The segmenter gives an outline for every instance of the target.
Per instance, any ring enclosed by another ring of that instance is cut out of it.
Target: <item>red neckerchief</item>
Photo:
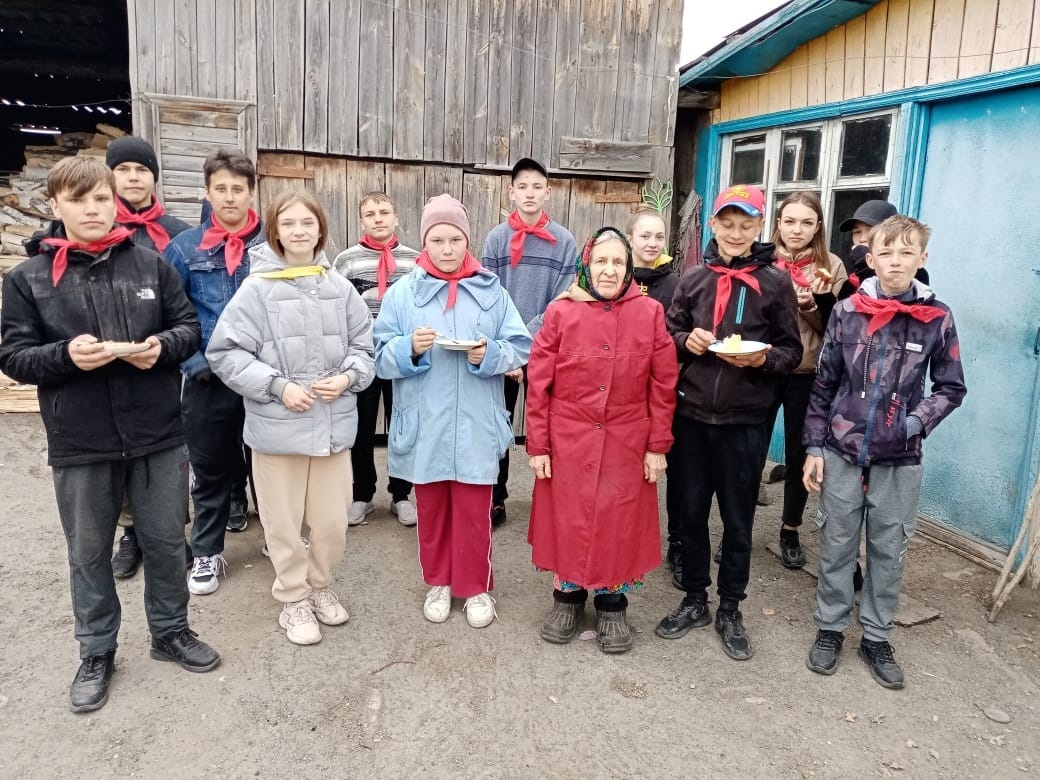
[[[514,232],[510,240],[510,267],[515,267],[522,259],[524,245],[527,235],[533,235],[555,244],[557,238],[544,228],[550,221],[549,217],[544,211],[535,225],[528,225],[523,222],[518,211],[514,210],[509,216],[507,224]]]
[[[143,226],[147,234],[160,252],[164,251],[171,239],[168,233],[158,221],[166,213],[164,207],[153,197],[151,206],[143,211],[135,212],[120,198],[116,198],[116,222],[125,225],[131,225],[136,227]]]
[[[457,285],[459,280],[474,275],[481,267],[479,262],[468,251],[461,266],[456,272],[449,274],[444,272],[437,268],[425,249],[420,252],[415,262],[417,266],[426,270],[428,274],[442,280],[448,281],[449,285],[448,296],[445,311],[451,308],[456,302]]]
[[[380,252],[377,274],[378,284],[378,296],[380,300],[385,294],[389,281],[396,269],[396,262],[392,251],[399,243],[396,235],[392,235],[389,241],[383,244],[364,234],[359,241],[360,245],[371,250]]]
[[[857,294],[852,296],[852,303],[855,310],[870,317],[867,328],[867,334],[871,335],[890,322],[899,313],[906,314],[919,321],[926,323],[944,316],[945,312],[940,308],[924,304],[905,304],[895,299],[880,299],[869,296],[861,291]]]
[[[734,279],[742,282],[756,293],[761,294],[759,282],[752,275],[759,265],[746,266],[739,269],[733,269],[723,264],[705,263],[707,268],[718,275],[714,309],[713,332],[717,329],[723,318],[732,292],[732,284]]]
[[[50,237],[43,239],[41,243],[56,247],[52,265],[52,276],[53,286],[57,286],[68,267],[68,250],[79,250],[92,255],[98,255],[107,249],[124,241],[132,236],[132,231],[124,227],[116,226],[105,236],[97,241],[86,244],[56,237]]]
[[[208,250],[224,242],[224,252],[227,271],[229,276],[233,276],[243,258],[245,247],[243,239],[247,237],[255,230],[259,223],[259,218],[254,210],[250,208],[245,226],[236,232],[230,232],[219,223],[215,218],[211,218],[211,227],[205,231],[198,249]]]
[[[860,281],[859,275],[854,272],[848,275],[848,279],[854,288],[858,290],[861,284],[861,279]]]
[[[804,257],[788,259],[781,256],[778,251],[775,263],[776,267],[789,273],[796,286],[804,288],[809,288],[812,281],[805,276],[802,270],[811,264],[813,259],[813,254],[810,250]]]

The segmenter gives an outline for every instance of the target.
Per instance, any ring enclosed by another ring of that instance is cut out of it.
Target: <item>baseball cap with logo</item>
[[[716,216],[723,209],[729,207],[736,207],[752,217],[758,217],[763,215],[765,210],[765,195],[760,189],[747,185],[734,185],[721,192],[716,199],[712,211],[712,216]]]

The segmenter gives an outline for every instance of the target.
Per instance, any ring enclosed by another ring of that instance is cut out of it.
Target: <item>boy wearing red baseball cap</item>
[[[739,610],[749,578],[752,528],[760,478],[765,461],[780,378],[799,365],[803,350],[799,334],[796,296],[787,274],[774,267],[775,246],[757,241],[764,227],[765,196],[758,188],[738,184],[722,192],[715,201],[709,221],[714,237],[706,249],[704,264],[689,269],[681,279],[667,315],[667,326],[675,341],[681,365],[674,428],[675,442],[669,476],[678,486],[681,585],[687,596],[656,628],[657,635],[671,640],[712,622],[707,603],[711,554],[708,521],[713,496],[717,498],[724,527],[718,578],[719,605],[714,623],[728,657],[746,661],[754,652]]]

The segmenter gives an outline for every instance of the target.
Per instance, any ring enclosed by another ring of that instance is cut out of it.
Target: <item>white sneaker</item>
[[[409,500],[406,499],[391,503],[390,509],[391,513],[395,515],[401,525],[411,527],[417,525],[417,512],[415,507]]]
[[[322,638],[319,627],[308,598],[300,601],[283,604],[283,609],[279,617],[279,625],[286,630],[286,635],[290,642],[300,645],[308,645],[318,643]]]
[[[496,601],[487,593],[483,593],[465,600],[464,609],[467,621],[472,628],[480,628],[488,626],[497,616],[494,605]]]
[[[188,576],[188,584],[189,592],[194,595],[206,595],[215,592],[219,586],[219,575],[226,575],[226,562],[222,554],[211,556],[195,557],[191,571]]]
[[[373,502],[354,501],[348,508],[348,526],[356,526],[365,522],[365,518],[370,514],[374,512],[374,506]]]
[[[340,602],[338,596],[329,588],[312,590],[307,599],[318,621],[327,625],[339,625],[349,621],[349,614]]]
[[[441,623],[447,620],[450,614],[451,600],[450,586],[433,586],[425,598],[423,611],[425,618],[431,622],[437,623]]]

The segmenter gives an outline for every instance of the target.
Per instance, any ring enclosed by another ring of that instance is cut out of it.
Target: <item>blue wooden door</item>
[[[957,321],[968,389],[965,404],[937,428],[925,443],[921,513],[1007,550],[1022,522],[1026,502],[1037,475],[1038,457],[1037,417],[1040,316],[1040,215],[1036,194],[1040,181],[1040,87],[1030,87],[936,104],[932,109],[919,217],[933,229],[927,266],[937,296],[951,306]]]

